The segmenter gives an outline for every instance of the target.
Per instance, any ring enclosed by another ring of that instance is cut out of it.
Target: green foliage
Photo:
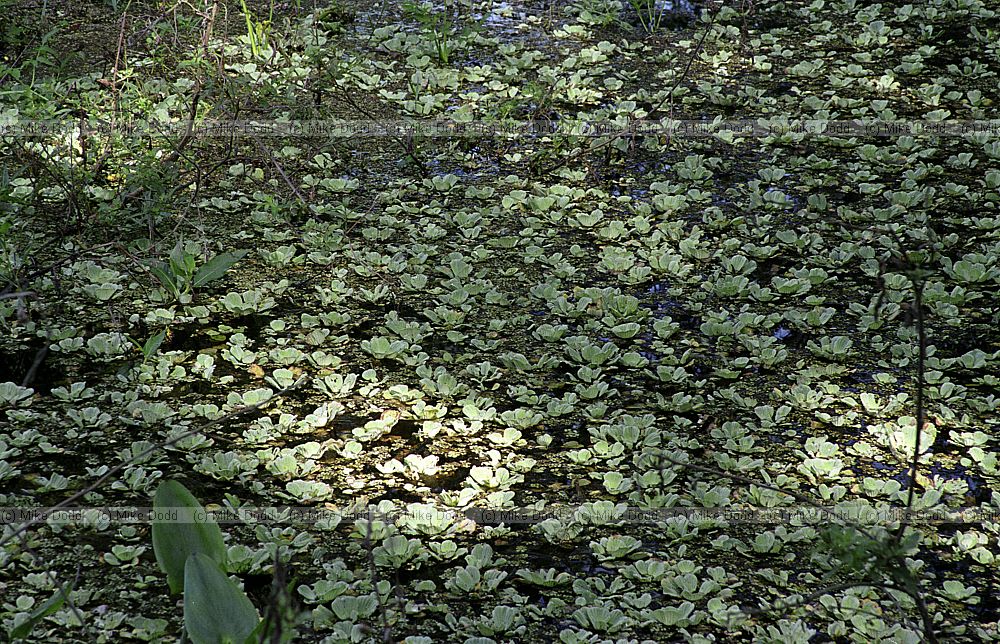
[[[460,47],[462,42],[478,30],[478,25],[469,24],[467,20],[471,19],[471,15],[464,19],[459,14],[460,4],[455,0],[446,0],[443,7],[437,9],[431,2],[408,0],[402,4],[403,13],[421,25],[425,37],[429,40],[435,57],[439,63],[446,65],[450,63],[453,53]],[[458,23],[463,23],[460,28]]]
[[[612,29],[622,1],[578,0],[574,9],[522,15],[523,3],[427,3],[364,14],[356,29],[339,29],[341,5],[290,17],[279,39],[245,1],[246,36],[230,39],[186,5],[142,31],[147,40],[105,78],[95,69],[68,79],[45,78],[64,57],[39,51],[39,78],[29,88],[31,50],[16,42],[4,63],[0,128],[48,117],[116,122],[119,113],[163,125],[165,136],[85,135],[1,138],[0,247],[0,351],[12,357],[0,384],[0,489],[11,507],[107,475],[107,503],[148,495],[166,471],[188,472],[238,508],[240,498],[344,507],[355,499],[378,498],[382,518],[344,549],[335,538],[339,512],[304,527],[247,522],[255,543],[219,550],[221,530],[192,522],[178,561],[160,562],[174,586],[180,570],[189,640],[240,640],[257,616],[231,573],[255,575],[287,555],[304,564],[298,598],[310,604],[310,638],[335,641],[513,640],[679,639],[914,641],[919,609],[890,585],[927,598],[931,626],[951,635],[987,639],[995,628],[965,606],[976,593],[960,570],[997,577],[989,526],[925,527],[919,549],[878,528],[823,531],[827,517],[765,528],[697,516],[699,508],[762,509],[857,502],[865,513],[904,507],[961,512],[997,492],[995,307],[1000,143],[987,131],[946,137],[800,134],[798,125],[838,117],[891,122],[902,108],[907,118],[986,120],[997,112],[985,89],[996,74],[987,4],[774,3],[706,4],[705,19],[676,37],[637,43],[636,31],[662,29],[684,3],[635,0],[625,13],[635,29]],[[140,579],[142,549],[132,532],[96,517],[95,561],[60,609],[48,614],[50,544],[75,545],[76,529],[45,531],[34,561],[18,543],[0,534],[0,557],[27,573],[0,606],[4,626],[73,629],[76,599],[95,638],[116,637],[125,619],[135,640],[171,640],[175,624],[134,613],[163,615],[177,597]],[[460,137],[401,131],[398,139],[322,152],[305,136],[183,141],[174,127],[206,114],[301,119],[452,117]],[[195,244],[163,249],[151,293],[129,275],[128,256],[152,257],[139,241],[121,253],[117,241],[168,222],[173,234],[254,247],[233,287],[191,307],[192,294],[231,267],[235,252],[209,259]],[[640,127],[627,137],[470,131],[492,118]],[[530,529],[512,528],[469,508],[510,509],[525,505],[549,518]],[[640,129],[667,117],[703,119],[704,135],[670,139]],[[940,26],[959,20],[978,22],[961,54],[942,56]],[[59,458],[60,451],[94,444],[109,465]],[[708,131],[715,117],[753,120],[756,133]],[[95,586],[136,600],[92,612]],[[632,509],[676,508],[686,514],[663,522],[631,517]],[[560,588],[543,603],[521,602],[522,585]],[[912,319],[927,313],[938,343],[927,347]],[[749,619],[745,590],[763,589],[761,612]],[[310,393],[284,401],[281,390],[310,379]],[[162,434],[177,450],[146,450],[142,443]],[[558,565],[530,554],[581,553]],[[241,409],[267,403],[266,412],[235,420]],[[271,598],[269,615],[296,615]],[[925,307],[910,296],[917,283],[925,287]],[[484,558],[485,542],[509,546]],[[904,486],[906,461],[918,485]]]
[[[155,355],[157,351],[166,337],[167,333],[167,329],[163,329],[148,338],[145,342],[140,344],[139,341],[129,336],[127,338],[132,345],[142,354],[142,365]]]
[[[621,3],[616,0],[578,0],[573,4],[572,8],[577,14],[579,21],[585,24],[606,27],[612,26],[620,22]]]
[[[167,480],[160,484],[154,498],[154,509],[161,513],[173,513],[167,520],[154,521],[152,534],[155,556],[162,570],[167,573],[171,593],[184,592],[184,622],[187,634],[195,644],[249,644],[263,640],[265,629],[258,612],[246,595],[226,573],[227,555],[222,532],[218,525],[207,517],[205,510],[193,495],[179,481]],[[290,641],[287,636],[280,641]]]
[[[189,301],[193,289],[198,288],[221,278],[227,270],[246,255],[246,250],[223,253],[214,256],[199,267],[197,263],[197,255],[186,250],[183,241],[178,241],[169,255],[167,262],[157,262],[149,264],[149,270],[157,279],[163,288],[176,300],[182,302]]]
[[[267,20],[259,20],[247,6],[246,0],[240,0],[241,7],[244,17],[245,22],[246,34],[253,58],[257,58],[263,55],[264,51],[268,46],[268,42],[271,30],[271,22],[273,18],[273,3],[271,6],[269,15]]]
[[[206,511],[188,489],[177,481],[167,480],[160,484],[154,497],[153,508],[162,511],[169,509],[178,513],[177,520],[163,521],[154,521],[152,527],[152,537],[155,556],[160,567],[167,575],[171,593],[180,593],[184,590],[185,565],[192,554],[201,554],[223,566],[226,560],[226,550],[221,529],[215,521],[206,517]]]
[[[187,559],[184,569],[184,622],[188,635],[194,644],[241,644],[257,641],[252,635],[260,623],[258,612],[246,595],[220,568],[218,562],[204,554],[192,553]]]
[[[659,29],[665,14],[665,10],[658,0],[628,0],[633,9],[636,13],[642,27],[648,34],[656,33]]]
[[[58,611],[64,604],[68,597],[72,589],[72,584],[66,584],[55,592],[51,598],[41,604],[30,613],[26,619],[8,629],[8,637],[12,640],[25,639],[29,636],[36,625],[44,618]]]

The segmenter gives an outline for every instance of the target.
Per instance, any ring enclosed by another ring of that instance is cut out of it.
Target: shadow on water
[[[213,338],[205,331],[204,327],[196,324],[186,324],[171,327],[171,335],[164,344],[162,351],[192,351],[199,352],[221,344],[218,340]]]
[[[195,323],[188,324],[175,324],[170,327],[170,333],[161,348],[162,351],[191,351],[200,352],[217,346],[224,345],[225,341],[213,336],[213,328]],[[252,340],[259,340],[272,321],[278,318],[260,314],[254,313],[237,317],[227,323],[233,332],[242,333]]]
[[[946,579],[958,577],[966,584],[975,586],[978,591],[976,595],[980,602],[974,604],[970,603],[965,604],[969,611],[981,621],[995,621],[1000,619],[1000,590],[988,576],[981,574],[980,567],[966,558],[956,559],[945,559],[937,552],[928,549],[921,552],[921,556],[927,564],[929,570],[939,577]]]
[[[943,480],[957,480],[964,481],[968,487],[967,497],[978,505],[989,504],[992,497],[992,491],[985,479],[961,465],[956,465],[952,467],[945,467],[940,464],[932,464],[929,468],[929,475]]]
[[[66,374],[53,365],[53,360],[55,356],[48,349],[47,343],[40,341],[3,354],[3,358],[0,362],[0,382],[12,382],[18,385],[30,387],[40,394],[48,394],[66,378]]]
[[[669,283],[664,281],[655,283],[643,292],[635,294],[641,299],[640,305],[651,310],[655,318],[661,318],[668,315],[683,328],[687,330],[698,330],[703,321],[701,317],[690,312],[681,301],[669,296],[670,287]]]

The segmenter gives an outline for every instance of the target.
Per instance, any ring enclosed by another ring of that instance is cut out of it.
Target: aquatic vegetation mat
[[[38,3],[1,0],[5,14],[0,80],[0,589],[0,623],[9,638],[30,641],[270,641],[365,642],[651,642],[978,641],[998,638],[998,408],[1000,404],[1000,113],[1000,15],[985,1],[614,2],[272,3]],[[184,521],[150,511],[183,510]]]

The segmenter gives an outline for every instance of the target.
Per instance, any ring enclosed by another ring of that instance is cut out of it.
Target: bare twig
[[[49,351],[48,344],[44,344],[36,353],[32,363],[25,375],[21,384],[21,387],[28,387],[34,380]]]
[[[901,538],[910,521],[910,512],[914,503],[916,483],[921,453],[921,434],[924,429],[924,389],[926,350],[926,339],[924,326],[922,297],[924,285],[924,280],[915,275],[912,279],[914,294],[914,320],[917,334],[918,348],[915,390],[916,424],[914,436],[914,445],[909,474],[909,486],[906,505],[906,512],[896,532],[897,538]]]
[[[393,641],[392,630],[388,620],[387,609],[378,590],[378,576],[377,569],[374,557],[374,546],[372,538],[372,519],[368,518],[366,525],[366,531],[363,543],[363,547],[367,553],[367,559],[370,571],[372,585],[378,605],[382,627],[382,640],[384,644],[391,644]]]
[[[41,276],[54,271],[61,266],[69,262],[74,261],[103,248],[116,244],[118,242],[106,242],[92,247],[74,252],[60,260],[19,277],[20,284],[28,284],[33,280]],[[50,246],[62,241],[60,238],[56,238],[39,248],[32,251],[36,256]],[[9,285],[0,292],[0,298],[7,297],[12,297],[13,289],[21,287],[14,285]]]
[[[20,292],[6,293],[0,294],[0,300],[5,299],[22,299],[30,297],[37,297],[37,293],[33,291],[18,291]]]
[[[258,138],[253,138],[254,142],[261,151],[266,154],[274,167],[285,182],[295,195],[302,205],[312,212],[313,210],[312,206],[294,183],[289,178],[269,147],[265,146]]]

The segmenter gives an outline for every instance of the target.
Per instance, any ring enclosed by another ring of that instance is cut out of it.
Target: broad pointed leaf
[[[147,339],[142,348],[143,355],[147,358],[153,355],[162,343],[166,336],[166,329],[164,329]]]
[[[164,288],[168,289],[173,293],[179,290],[179,285],[175,276],[168,265],[163,263],[152,263],[149,267],[150,272],[154,275]]]
[[[193,644],[243,644],[258,626],[260,619],[258,612],[246,595],[219,567],[217,562],[203,554],[195,553],[190,556],[186,562],[184,580],[184,625]]]
[[[155,557],[160,567],[167,575],[171,593],[180,593],[183,589],[185,564],[189,556],[196,553],[203,554],[219,564],[224,564],[226,560],[226,550],[221,529],[214,521],[206,517],[204,508],[190,492],[179,482],[168,480],[160,484],[154,497],[154,508],[163,511],[169,510],[177,515],[165,520],[154,520],[152,527],[152,536]]]
[[[198,287],[221,278],[230,267],[245,256],[247,252],[246,250],[240,250],[232,253],[222,253],[213,257],[200,268],[195,275],[192,281],[193,287]]]

